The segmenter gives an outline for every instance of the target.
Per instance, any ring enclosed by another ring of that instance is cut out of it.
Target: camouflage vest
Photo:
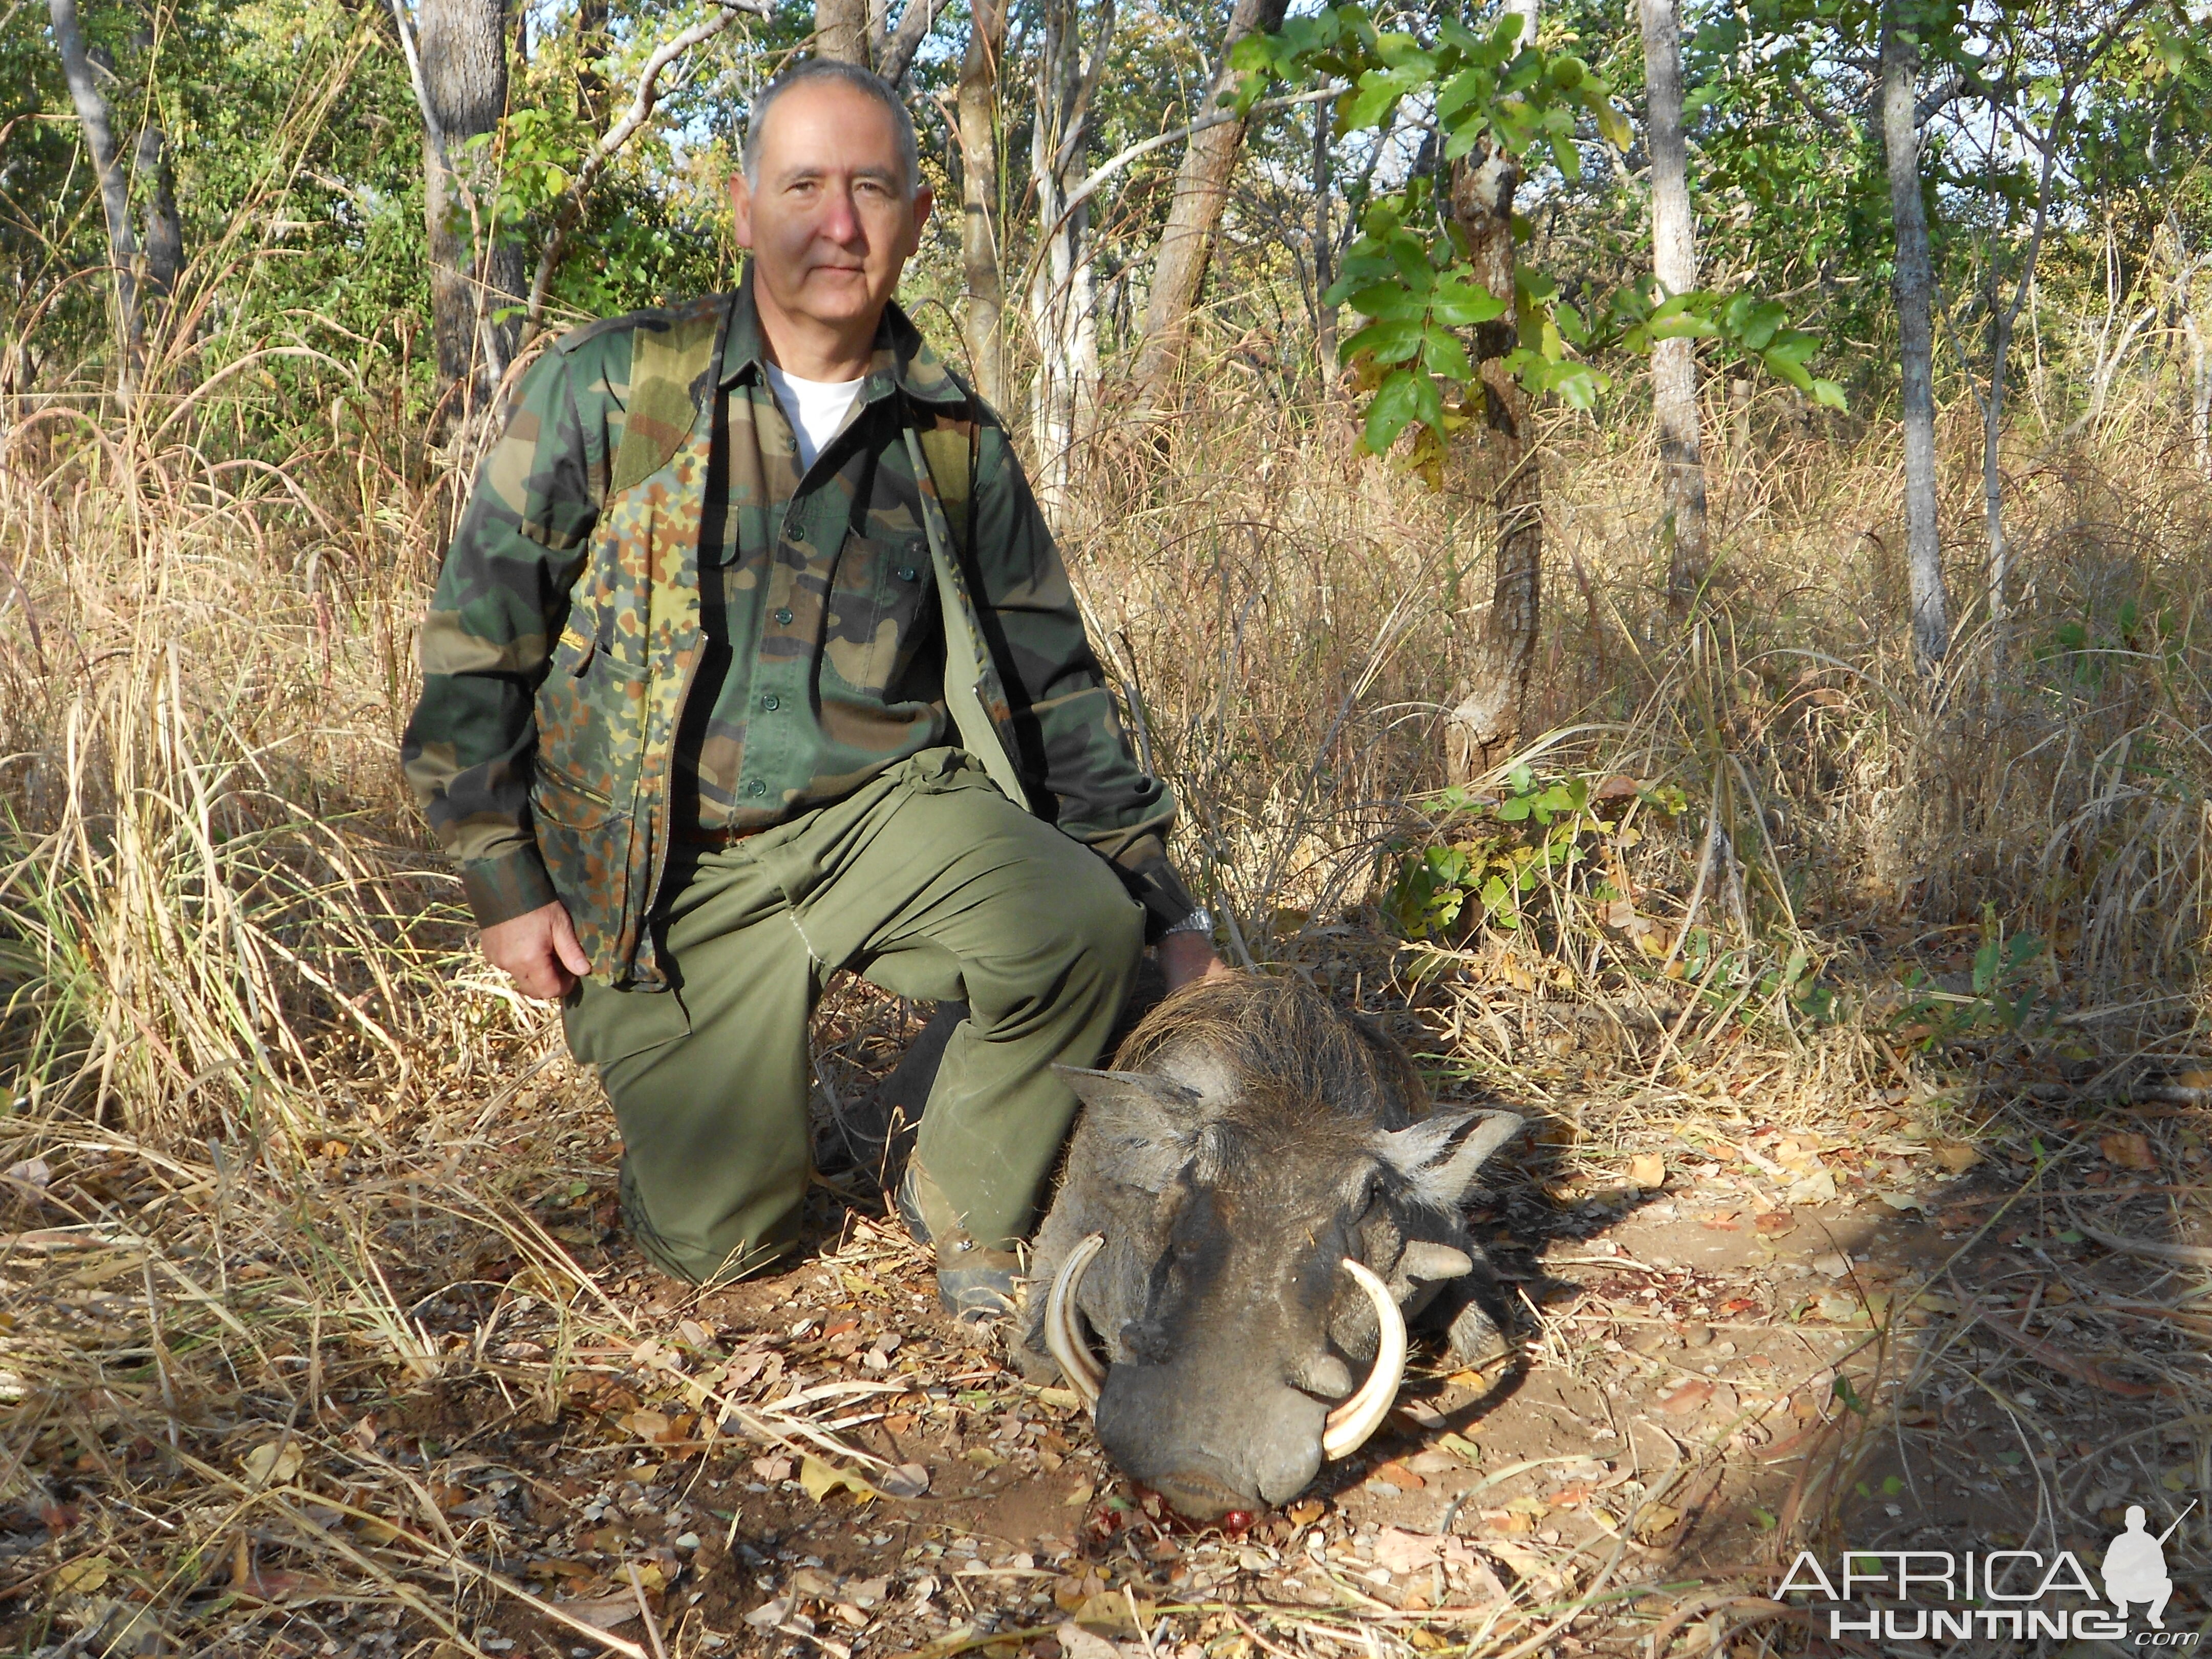
[[[635,329],[627,416],[610,467],[607,491],[536,707],[538,743],[531,795],[536,841],[597,977],[615,986],[666,987],[647,923],[666,863],[676,737],[701,653],[700,550],[721,362],[736,296],[717,295],[641,322]],[[970,530],[975,422],[934,415],[902,401],[902,431],[921,499],[946,635],[945,696],[961,742],[1012,800],[1031,805],[1012,758],[1018,752],[1008,700],[985,640],[960,555]]]

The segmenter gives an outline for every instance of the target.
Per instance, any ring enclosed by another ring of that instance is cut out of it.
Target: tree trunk
[[[1139,408],[1147,410],[1165,403],[1188,340],[1191,313],[1195,307],[1249,123],[1232,119],[1191,135],[1177,173],[1169,216],[1158,243],[1139,353],[1133,373]],[[1236,43],[1252,32],[1271,33],[1281,26],[1288,0],[1236,0],[1215,60],[1216,70],[1200,106],[1190,112],[1194,121],[1215,111],[1225,96],[1232,95],[1240,77],[1229,61]]]
[[[1921,47],[1899,15],[1903,0],[1884,0],[1880,41],[1881,121],[1895,238],[1894,293],[1899,313],[1908,588],[1914,658],[1923,673],[1933,673],[1948,648],[1948,607],[1940,560],[1932,380],[1932,269],[1929,238],[1918,167],[1917,85]]]
[[[1094,270],[1085,242],[1090,203],[1066,204],[1087,157],[1091,106],[1115,27],[1113,0],[1107,0],[1094,22],[1087,67],[1077,0],[1044,0],[1036,74],[1030,161],[1042,244],[1032,263],[1028,296],[1029,319],[1039,356],[1030,400],[1030,444],[1039,463],[1038,498],[1048,520],[1060,528],[1067,511],[1073,452],[1095,408],[1098,374]]]
[[[819,56],[867,67],[869,64],[869,0],[816,0],[816,47]]]
[[[1006,380],[1002,321],[1004,288],[996,231],[999,205],[999,87],[1002,70],[1006,20],[1006,0],[972,0],[970,32],[957,83],[957,125],[961,154],[962,246],[966,298],[965,331],[970,371],[978,393],[995,409],[1005,405]]]
[[[599,63],[607,50],[608,0],[579,0],[574,22],[578,61],[577,79],[580,100],[587,119],[586,125],[597,131],[608,125],[605,106],[607,86]]]
[[[144,217],[145,292],[166,302],[173,296],[183,262],[182,230],[175,192],[174,173],[164,130],[157,120],[150,119],[140,133],[137,143],[136,171],[138,179],[151,182]]]
[[[502,0],[420,0],[419,46],[426,107],[425,177],[433,325],[442,392],[465,381],[471,403],[489,398],[513,352],[518,321],[496,318],[500,310],[522,307],[527,290],[520,247],[501,238],[495,219],[498,167],[489,145],[469,149],[469,141],[495,131],[507,106],[507,35]]]
[[[1654,276],[1668,296],[1695,289],[1699,281],[1694,220],[1687,184],[1677,0],[1640,0],[1650,153]],[[1709,562],[1706,484],[1702,457],[1697,368],[1693,340],[1684,337],[1655,343],[1651,369],[1655,413],[1667,491],[1668,603],[1670,615],[1685,618],[1705,579]]]
[[[2194,461],[2199,471],[2212,478],[2212,356],[2199,324],[2192,291],[2187,297],[2181,320],[2191,353],[2190,428]]]
[[[121,164],[107,103],[100,88],[74,0],[50,0],[50,15],[57,46],[100,192],[117,303],[116,325],[120,359],[118,393],[127,405],[137,385],[143,343],[138,295],[138,250],[129,212],[130,182]]]
[[[1324,297],[1334,282],[1334,247],[1331,214],[1333,185],[1329,141],[1334,117],[1328,103],[1316,103],[1313,111],[1313,186],[1315,199],[1314,258],[1316,343],[1323,401],[1328,401],[1336,383],[1338,369],[1338,308]]]
[[[1482,464],[1496,520],[1496,569],[1492,605],[1469,667],[1467,687],[1446,720],[1447,771],[1450,782],[1462,784],[1506,758],[1520,733],[1540,617],[1542,537],[1540,468],[1529,422],[1530,402],[1500,361],[1516,348],[1517,337],[1510,310],[1505,319],[1478,326],[1475,353],[1484,391],[1486,433]],[[1483,142],[1451,167],[1450,211],[1467,240],[1475,279],[1493,294],[1510,298],[1515,292],[1514,196],[1524,173],[1516,158]]]

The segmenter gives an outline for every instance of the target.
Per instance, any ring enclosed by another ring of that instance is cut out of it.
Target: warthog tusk
[[[1392,1407],[1403,1379],[1407,1353],[1407,1337],[1403,1318],[1386,1285],[1363,1264],[1346,1256],[1340,1264],[1354,1279],[1374,1305],[1380,1332],[1377,1354],[1369,1376],[1357,1393],[1328,1413],[1324,1427],[1322,1449],[1325,1458],[1333,1462],[1352,1455],[1370,1437]]]
[[[1048,1349],[1086,1409],[1095,1414],[1107,1370],[1091,1353],[1080,1328],[1075,1303],[1085,1270],[1106,1243],[1103,1234],[1093,1234],[1085,1238],[1066,1259],[1054,1279],[1047,1305],[1043,1332]],[[1402,1359],[1403,1335],[1401,1325],[1400,1349]]]
[[[1448,1245],[1419,1240],[1405,1245],[1399,1266],[1408,1280],[1425,1282],[1443,1281],[1468,1275],[1473,1272],[1473,1260],[1468,1253]]]

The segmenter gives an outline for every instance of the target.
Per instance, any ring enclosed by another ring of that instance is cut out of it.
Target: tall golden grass
[[[1636,422],[1556,416],[1546,459],[1548,590],[1526,755],[1540,774],[1625,774],[1679,787],[1688,810],[1651,825],[1630,873],[1656,923],[1679,927],[1701,872],[1748,895],[1748,908],[1705,910],[1778,963],[1794,950],[1865,978],[1996,925],[2038,936],[2075,1042],[2115,1056],[2192,1028],[2206,905],[2207,656],[2198,599],[2212,567],[2212,490],[2148,383],[2086,434],[2014,440],[2008,509],[2022,593],[2001,651],[1980,613],[1975,423],[1959,411],[1946,429],[1946,521],[1960,634],[1939,684],[1916,676],[1903,647],[1894,439],[1880,422],[1856,436],[1806,426],[1783,401],[1714,447],[1717,560],[1706,615],[1686,629],[1664,620],[1650,436]],[[0,844],[0,1052],[19,1114],[102,1118],[153,1138],[299,1134],[428,1097],[540,1019],[472,957],[465,920],[396,778],[396,738],[415,690],[410,646],[458,474],[410,477],[380,458],[404,447],[359,430],[285,464],[214,461],[158,429],[52,405],[0,441],[0,741],[7,781]],[[1404,856],[1466,820],[1427,813],[1442,786],[1438,726],[1488,593],[1481,505],[1353,453],[1342,410],[1224,397],[1188,409],[1164,445],[1103,436],[1085,450],[1066,540],[1095,635],[1148,755],[1183,799],[1182,856],[1250,960],[1385,893]],[[1502,958],[1538,954],[1553,992],[1613,995],[1651,968],[1583,907],[1560,928],[1486,942]]]
[[[0,547],[9,587],[0,646],[0,744],[6,766],[0,833],[0,1056],[18,1113],[110,1121],[152,1138],[295,1139],[319,1122],[379,1116],[533,1014],[471,964],[450,879],[428,859],[395,775],[396,738],[410,696],[411,638],[436,556],[430,529],[441,490],[408,485],[364,447],[342,471],[327,449],[288,461],[216,460],[141,424],[58,404],[12,427],[0,441]]]

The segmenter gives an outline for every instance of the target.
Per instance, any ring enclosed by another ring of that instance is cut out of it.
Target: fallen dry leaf
[[[1627,1179],[1632,1185],[1648,1190],[1656,1189],[1664,1186],[1667,1177],[1666,1164],[1662,1156],[1658,1154],[1638,1154],[1629,1159]]]
[[[241,1464],[249,1480],[258,1486],[289,1482],[301,1468],[304,1455],[298,1441],[288,1435],[252,1448],[246,1454]]]
[[[1405,1492],[1423,1490],[1426,1485],[1425,1479],[1407,1468],[1403,1462],[1394,1460],[1377,1465],[1372,1472],[1372,1477]]]
[[[2152,1171],[2160,1168],[2157,1157],[2147,1137],[2140,1133],[2124,1132],[2110,1133],[2100,1137],[2099,1144],[2103,1158],[2115,1167],[2140,1171]]]
[[[856,1472],[842,1469],[808,1455],[803,1459],[799,1476],[800,1483],[810,1497],[820,1502],[832,1491],[842,1486],[860,1499],[877,1496],[876,1489],[866,1478]]]
[[[111,1564],[103,1557],[93,1557],[68,1563],[56,1571],[53,1581],[58,1589],[65,1593],[88,1595],[97,1591],[106,1583],[112,1570]]]
[[[884,1494],[895,1498],[915,1498],[921,1496],[930,1488],[931,1473],[926,1467],[918,1463],[908,1463],[894,1467],[883,1472],[875,1481],[876,1488]]]
[[[232,1593],[270,1602],[283,1601],[308,1601],[342,1595],[337,1586],[320,1576],[284,1570],[257,1568],[244,1582],[234,1580],[228,1588]]]
[[[1131,1596],[1120,1589],[1100,1591],[1088,1596],[1073,1617],[1073,1622],[1098,1634],[1139,1633],[1137,1620],[1141,1620],[1149,1629],[1155,1613],[1154,1605],[1137,1597],[1133,1610]]]
[[[636,1619],[639,1613],[639,1605],[635,1594],[626,1591],[597,1597],[575,1599],[555,1603],[564,1613],[595,1629],[610,1630]]]
[[[795,1594],[787,1594],[763,1603],[743,1615],[743,1622],[757,1629],[771,1629],[781,1624],[791,1616],[798,1599]]]
[[[1692,1378],[1686,1381],[1656,1402],[1657,1410],[1671,1415],[1683,1415],[1698,1409],[1711,1399],[1715,1386],[1710,1380]]]
[[[1064,1659],[1127,1659],[1127,1656],[1141,1650],[1133,1646],[1125,1647],[1070,1620],[1063,1623],[1054,1634]]]
[[[1837,1198],[1838,1190],[1833,1173],[1826,1168],[1820,1169],[1791,1184],[1784,1195],[1791,1204],[1825,1203],[1832,1201]]]
[[[1638,1537],[1646,1541],[1654,1541],[1673,1528],[1681,1519],[1683,1512],[1676,1507],[1664,1504],[1655,1504],[1646,1507],[1637,1518],[1636,1533]]]

